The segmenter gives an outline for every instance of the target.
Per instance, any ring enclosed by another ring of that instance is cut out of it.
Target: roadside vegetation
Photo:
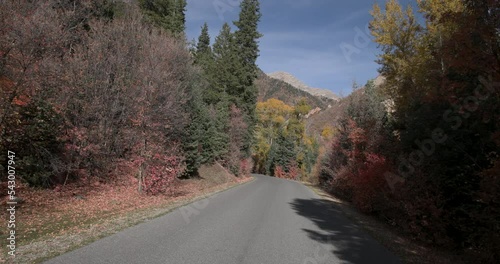
[[[27,261],[44,259],[44,242],[57,247],[56,238],[68,243],[56,255],[79,245],[67,241],[81,234],[77,241],[85,243],[163,213],[198,196],[247,181],[251,172],[289,179],[316,183],[331,194],[351,203],[362,212],[376,217],[394,230],[428,246],[458,252],[468,262],[493,263],[500,258],[500,129],[500,31],[499,2],[483,0],[418,0],[418,14],[410,8],[405,9],[395,0],[388,0],[384,8],[373,6],[370,30],[381,51],[377,61],[380,65],[381,85],[371,81],[338,102],[310,95],[283,82],[266,77],[256,64],[261,35],[258,29],[261,14],[258,0],[241,0],[239,19],[232,24],[225,23],[212,43],[207,23],[203,25],[198,39],[188,44],[185,34],[186,0],[150,0],[128,1],[97,0],[0,1],[0,169],[6,176],[7,164],[16,166],[16,194],[7,197],[8,183],[5,177],[0,178],[2,204],[13,198],[20,202],[17,209],[20,252],[30,252]],[[7,211],[1,210],[0,217],[7,219]],[[425,23],[418,22],[420,14]]]
[[[248,175],[251,167],[249,160],[255,116],[256,90],[253,84],[257,73],[255,62],[258,55],[257,40],[260,36],[256,28],[260,15],[257,1],[243,1],[240,19],[234,32],[226,25],[214,45],[214,55],[203,49],[203,40],[198,43],[198,49],[190,50],[184,36],[186,0],[141,1],[137,4],[108,0],[86,1],[53,0],[49,1],[1,1],[0,78],[1,98],[0,119],[1,137],[0,152],[5,153],[10,150],[16,153],[17,170],[24,172],[19,180],[30,187],[61,188],[72,182],[97,180],[104,183],[113,180],[121,174],[132,175],[138,179],[137,192],[155,195],[172,191],[170,187],[175,179],[196,177],[198,168],[202,165],[218,162],[236,175]],[[224,75],[219,76],[207,65],[216,65]],[[229,72],[241,72],[239,76],[228,76]],[[1,165],[6,165],[6,157],[2,154]]]
[[[361,211],[375,215],[392,226],[429,245],[452,249],[464,255],[465,259],[493,263],[500,258],[499,192],[500,188],[499,135],[500,96],[498,86],[500,71],[499,4],[495,1],[432,1],[418,1],[420,14],[425,18],[425,24],[418,24],[414,11],[409,6],[406,10],[394,0],[389,0],[384,9],[375,4],[372,11],[371,32],[382,51],[378,58],[381,73],[386,81],[378,88],[371,81],[362,89],[356,90],[342,102],[348,105],[341,114],[326,154],[317,165],[316,176],[322,186],[336,195],[352,202]]]
[[[191,47],[184,36],[186,0],[128,1],[90,0],[76,1],[68,0],[32,1],[0,1],[0,154],[0,169],[6,173],[8,164],[16,167],[15,193],[7,197],[8,181],[3,176],[0,180],[2,204],[15,198],[17,202],[17,245],[26,248],[33,242],[49,241],[59,236],[85,232],[94,227],[101,227],[100,222],[161,208],[183,199],[194,199],[198,195],[246,181],[252,168],[251,159],[257,92],[254,82],[257,76],[258,38],[257,28],[260,17],[259,1],[242,0],[240,17],[234,24],[234,30],[226,24],[212,47],[201,37],[195,48]],[[15,153],[9,164],[5,154],[9,151]],[[7,219],[7,211],[1,210],[2,219]],[[230,175],[221,180],[216,180],[223,175]],[[8,235],[2,231],[1,239]]]
[[[258,173],[284,178],[296,180],[304,178],[311,173],[314,164],[317,158],[319,146],[315,138],[307,135],[305,129],[305,119],[307,114],[311,111],[311,107],[307,104],[305,98],[298,102],[298,104],[292,107],[277,99],[271,99],[257,104],[257,124],[255,134],[256,141],[254,147],[254,171]]]

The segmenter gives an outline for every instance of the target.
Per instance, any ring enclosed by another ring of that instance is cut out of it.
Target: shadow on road
[[[329,244],[333,246],[332,253],[344,263],[400,263],[396,257],[370,237],[361,231],[359,227],[343,216],[341,211],[331,203],[327,201],[319,199],[296,199],[290,203],[292,208],[300,215],[309,219],[321,230],[315,230],[303,229],[311,239],[319,242],[324,245]]]

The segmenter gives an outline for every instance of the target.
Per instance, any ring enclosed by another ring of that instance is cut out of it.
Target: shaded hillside
[[[309,93],[296,88],[289,84],[279,80],[271,78],[261,71],[259,71],[258,76],[256,83],[258,90],[258,101],[261,102],[265,101],[271,98],[279,99],[289,105],[296,105],[301,98],[305,98],[308,104],[314,108],[318,107],[322,109],[327,109],[329,104],[330,106],[335,102],[332,100],[327,98],[314,96]]]
[[[364,95],[365,91],[365,86],[359,88],[354,91],[348,96],[332,103],[331,102],[331,107],[327,108],[320,112],[310,116],[307,120],[306,125],[306,130],[309,135],[321,134],[321,133],[325,127],[337,127],[339,119],[346,110],[350,103],[357,98],[359,98]],[[385,78],[380,75],[372,80],[377,90],[385,81]]]
[[[336,127],[338,119],[341,115],[341,113],[345,111],[345,107],[349,104],[343,99],[338,102],[333,103],[330,108],[326,108],[326,109],[316,114],[309,117],[306,122],[306,132],[310,135],[320,135],[324,128],[329,126],[332,127]]]

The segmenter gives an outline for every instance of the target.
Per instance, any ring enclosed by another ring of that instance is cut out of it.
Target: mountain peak
[[[339,100],[339,96],[329,90],[320,88],[314,88],[307,85],[300,80],[296,77],[288,72],[278,71],[279,72],[275,72],[267,74],[269,77],[283,81],[299,89],[307,92],[315,96],[325,97],[331,99],[338,101]]]

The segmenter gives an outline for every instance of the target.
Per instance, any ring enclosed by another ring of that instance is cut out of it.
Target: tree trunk
[[[142,160],[141,164],[139,168],[138,183],[138,192],[141,193],[142,193],[143,189],[144,176],[145,172],[144,173],[145,166],[146,160],[145,162],[146,156],[146,146],[147,142],[144,136],[143,143],[143,149],[141,154]]]
[[[142,162],[139,169],[139,174],[138,179],[139,177],[138,184],[138,192],[141,193],[142,193],[143,180],[144,166],[144,162]]]

